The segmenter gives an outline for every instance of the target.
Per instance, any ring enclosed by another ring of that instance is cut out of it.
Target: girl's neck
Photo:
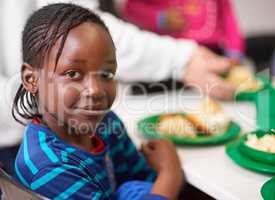
[[[90,135],[86,134],[84,134],[76,133],[71,130],[69,132],[69,129],[66,124],[59,125],[57,118],[56,118],[49,113],[47,112],[45,112],[42,118],[42,123],[48,127],[55,133],[63,140],[70,144],[71,144],[81,149],[86,151],[90,151],[90,150],[93,146],[92,141],[91,143]]]

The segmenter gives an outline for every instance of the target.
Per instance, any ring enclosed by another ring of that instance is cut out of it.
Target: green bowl
[[[264,200],[274,200],[275,198],[275,177],[272,178],[272,179],[268,181],[262,186],[261,190],[261,194]]]
[[[254,160],[260,162],[268,164],[275,164],[275,153],[269,153],[252,148],[245,144],[246,139],[247,141],[248,133],[240,138],[240,142],[239,149],[241,153]],[[267,134],[271,134],[274,135],[275,133],[258,130],[259,131],[256,131],[248,134],[256,134],[257,137],[260,138]]]

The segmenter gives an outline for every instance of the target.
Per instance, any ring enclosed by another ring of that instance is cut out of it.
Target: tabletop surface
[[[265,182],[271,178],[271,175],[260,174],[243,168],[235,164],[226,154],[224,145],[219,146],[197,147],[178,146],[177,150],[188,182],[216,199],[227,200],[246,200],[244,199],[255,200],[262,199],[260,193],[260,189]],[[142,142],[146,140],[137,130],[137,122],[144,117],[153,114],[157,114],[165,112],[180,112],[182,111],[189,112],[195,109],[200,103],[203,97],[192,91],[181,91],[155,95],[150,95],[132,96],[127,93],[125,87],[120,87],[118,98],[113,107],[113,109],[121,118],[125,124],[129,135],[135,144],[139,146]],[[220,102],[224,110],[230,117],[242,127],[242,133],[252,131],[256,128],[256,122],[255,118],[256,114],[255,108],[252,103],[226,102]]]

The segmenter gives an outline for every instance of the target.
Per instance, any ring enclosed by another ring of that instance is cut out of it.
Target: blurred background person
[[[249,59],[253,61],[254,66],[258,72],[263,70],[270,66],[272,53],[275,48],[275,27],[273,21],[275,20],[275,16],[273,13],[273,9],[275,5],[275,1],[271,0],[262,1],[260,0],[250,0],[248,5],[246,1],[238,0],[230,0],[228,5],[231,7],[231,18],[234,26],[234,20],[235,22],[235,29],[240,35],[235,37],[240,39],[241,43],[243,43],[242,40],[244,34],[244,41],[245,52],[242,52],[242,54],[236,53],[239,51],[225,51],[226,49],[224,45],[218,47],[218,49],[214,48],[214,49],[218,50],[218,53],[226,53],[229,57],[233,57],[241,59],[245,55]],[[100,0],[102,3],[102,9],[107,11],[112,12],[121,17],[124,18],[127,7],[128,2],[135,2],[135,4],[145,1],[143,0]],[[171,0],[170,6],[177,8],[184,0]],[[182,18],[180,23],[182,25],[184,31],[184,25],[188,27],[189,22]],[[188,2],[198,2],[204,4],[209,4],[209,0],[204,1],[192,0],[185,1]],[[187,10],[195,10],[193,4],[191,3]],[[163,0],[157,0],[152,4],[156,4]],[[225,1],[223,0],[217,0],[219,4]],[[218,19],[223,23],[225,21],[222,19]],[[224,16],[228,19],[230,18],[230,14],[229,16]],[[142,11],[139,15],[144,15]],[[230,10],[227,10],[226,13],[230,12]],[[227,32],[224,36],[228,36]],[[145,2],[152,2],[149,0]],[[111,5],[113,1],[114,6]],[[162,20],[164,19],[162,16]]]
[[[222,52],[227,56],[235,60],[239,60],[243,59],[245,46],[243,36],[239,28],[238,21],[236,17],[230,0],[126,0],[125,4],[122,10],[122,15],[124,19],[135,24],[144,29],[152,31],[162,35],[169,35],[175,38],[185,38],[192,39],[205,46],[217,52]]]

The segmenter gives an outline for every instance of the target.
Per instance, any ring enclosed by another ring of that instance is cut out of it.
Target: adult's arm
[[[12,97],[13,92],[15,89],[14,84],[9,84],[11,83],[11,79],[4,76],[5,75],[0,75],[0,90],[1,94],[0,101],[0,111],[1,109],[0,118],[0,148],[6,147],[8,146],[12,146],[16,144],[19,144],[22,138],[23,134],[23,126],[16,122],[13,118],[11,113],[12,103],[13,98]]]

